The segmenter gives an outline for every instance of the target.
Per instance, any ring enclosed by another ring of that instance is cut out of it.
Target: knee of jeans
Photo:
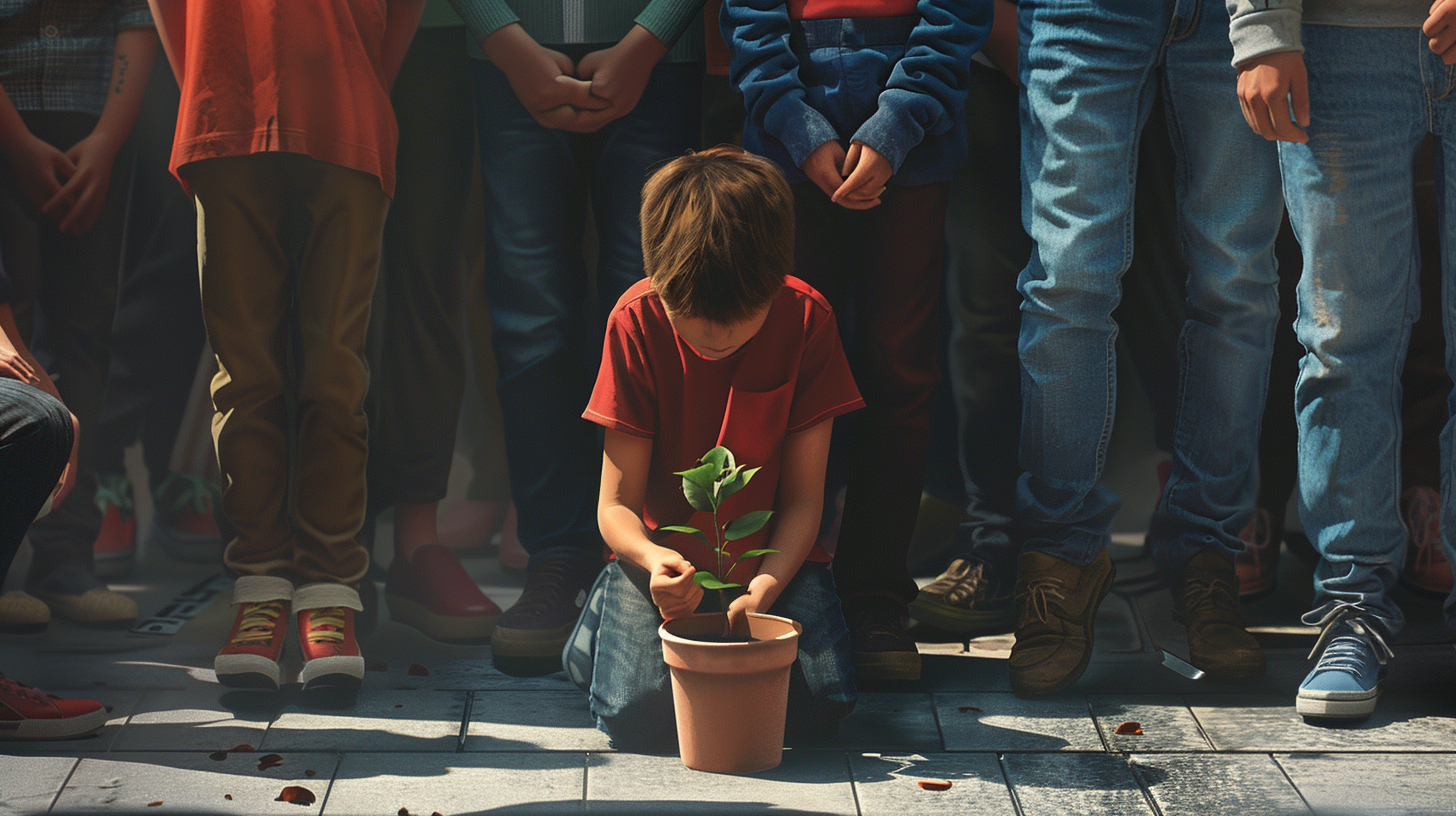
[[[20,416],[5,432],[0,440],[5,446],[18,445],[26,451],[25,457],[29,461],[47,461],[47,452],[58,454],[62,460],[68,458],[73,441],[74,428],[69,410],[57,399],[46,393],[25,385],[11,382],[4,399],[19,406]]]

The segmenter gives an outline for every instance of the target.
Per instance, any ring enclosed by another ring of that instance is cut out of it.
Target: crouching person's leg
[[[771,614],[791,619],[801,624],[798,658],[792,669],[785,739],[792,741],[826,736],[834,731],[839,721],[853,709],[856,698],[849,636],[829,565],[815,562],[805,562],[770,610]]]

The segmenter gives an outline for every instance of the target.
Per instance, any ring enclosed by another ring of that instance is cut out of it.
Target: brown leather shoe
[[[1084,567],[1040,552],[1025,552],[1019,558],[1015,597],[1019,612],[1015,643],[1009,661],[1011,688],[1018,696],[1038,696],[1052,694],[1071,686],[1080,678],[1090,660],[1093,646],[1093,622],[1098,606],[1113,584],[1116,570],[1106,550]]]
[[[1233,564],[1216,552],[1202,552],[1191,560],[1173,585],[1174,619],[1187,627],[1190,662],[1214,679],[1235,680],[1263,676],[1265,669],[1265,659],[1258,641],[1247,632],[1239,609],[1238,582]]]

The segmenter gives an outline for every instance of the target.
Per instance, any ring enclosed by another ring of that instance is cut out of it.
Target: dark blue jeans
[[[602,544],[595,517],[601,452],[595,427],[581,418],[592,388],[605,317],[621,293],[644,276],[638,217],[642,184],[657,165],[699,145],[702,65],[698,64],[659,64],[634,111],[593,134],[575,134],[543,127],[520,105],[503,72],[485,61],[473,62],[482,181],[487,226],[485,288],[490,307],[512,490],[519,516],[519,536],[534,566],[546,559],[562,557],[600,558]],[[592,279],[584,258],[584,217],[590,203],[597,233],[596,303],[589,299]]]
[[[55,486],[68,460],[73,438],[73,428],[68,410],[58,400],[32,386],[0,377],[0,581],[2,581],[27,530]]]
[[[562,656],[567,675],[591,698],[591,709],[600,730],[609,735],[615,748],[658,753],[674,752],[677,746],[674,707],[669,672],[656,631],[663,621],[646,590],[647,574],[613,560],[598,577]],[[852,708],[856,698],[848,635],[828,564],[806,562],[769,611],[803,624],[797,660],[792,669],[786,734],[791,737],[829,730]],[[706,593],[699,611],[719,611],[716,593]],[[638,573],[637,581],[628,576],[628,569]]]

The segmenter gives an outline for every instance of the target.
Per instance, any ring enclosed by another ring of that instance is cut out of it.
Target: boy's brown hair
[[[794,213],[792,193],[780,170],[770,161],[727,145],[685,155],[666,163],[644,185],[640,222],[646,274],[670,313],[730,325],[748,319],[777,296],[794,261]]]

